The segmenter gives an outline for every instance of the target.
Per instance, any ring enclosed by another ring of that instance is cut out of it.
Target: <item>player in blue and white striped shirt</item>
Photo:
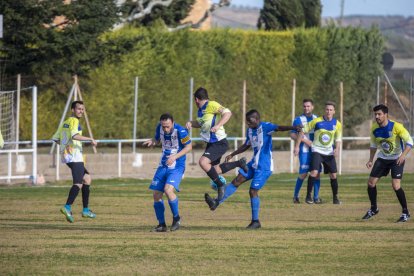
[[[149,147],[161,142],[162,146],[162,156],[159,165],[149,188],[153,190],[154,208],[157,219],[159,223],[153,230],[155,232],[166,232],[167,228],[165,223],[163,194],[166,194],[173,216],[173,222],[170,230],[174,231],[179,229],[181,221],[180,220],[178,204],[178,197],[175,195],[174,190],[179,191],[179,185],[183,177],[185,169],[186,154],[192,149],[191,140],[186,129],[175,123],[171,114],[167,113],[161,115],[160,122],[157,126],[154,138],[143,143]]]
[[[312,143],[314,139],[314,134],[313,129],[312,131],[304,135],[301,140],[299,151],[299,175],[296,181],[295,189],[294,190],[293,203],[298,204],[300,203],[299,197],[299,193],[302,186],[303,182],[308,175],[310,171],[311,155],[311,149]],[[303,114],[295,118],[293,122],[293,126],[304,126],[317,117],[316,115],[312,113],[314,108],[313,101],[310,99],[303,99]],[[314,196],[313,200],[306,203],[314,203],[318,204],[323,203],[319,197],[320,181],[320,174],[318,174],[314,182]],[[290,135],[293,140],[296,141],[298,134],[295,130],[292,130]]]
[[[239,174],[230,184],[226,185],[223,200],[212,199],[208,194],[205,194],[205,199],[211,210],[214,210],[237,190],[240,185],[251,179],[251,183],[249,192],[251,204],[252,216],[251,223],[246,227],[249,229],[256,229],[262,227],[259,218],[260,204],[259,191],[265,186],[267,179],[271,176],[273,169],[272,146],[272,133],[276,131],[286,131],[295,129],[300,133],[302,126],[297,127],[289,126],[281,126],[268,122],[260,122],[260,113],[256,110],[251,110],[245,114],[248,127],[246,134],[246,141],[241,147],[226,157],[226,162],[230,161],[234,156],[244,152],[252,146],[254,154],[252,160],[247,164],[248,168],[247,172],[242,169],[239,170]],[[299,151],[299,137],[295,147],[295,156]]]

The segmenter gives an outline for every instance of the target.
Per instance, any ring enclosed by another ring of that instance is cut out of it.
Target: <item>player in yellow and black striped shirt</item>
[[[379,212],[377,205],[377,194],[376,185],[380,178],[387,175],[391,170],[392,186],[401,205],[402,209],[402,214],[396,222],[405,222],[410,218],[410,214],[408,210],[405,193],[401,186],[401,182],[406,156],[413,146],[413,139],[403,125],[395,121],[388,119],[388,107],[382,104],[373,107],[376,122],[372,125],[370,137],[371,137],[370,154],[369,160],[366,165],[368,169],[372,169],[368,181],[368,195],[371,203],[371,207],[367,212],[362,219],[368,220]],[[373,159],[378,149],[379,151],[377,159],[373,165]]]

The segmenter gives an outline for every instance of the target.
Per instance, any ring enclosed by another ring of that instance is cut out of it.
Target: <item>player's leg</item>
[[[259,191],[263,188],[266,183],[267,179],[269,178],[272,173],[271,171],[262,171],[256,170],[250,186],[249,193],[251,205],[251,212],[252,216],[251,218],[251,222],[247,227],[247,229],[256,229],[261,228],[261,224],[259,219],[260,207],[260,202]]]
[[[82,187],[83,177],[85,172],[85,168],[84,167],[83,162],[73,162],[71,163],[67,163],[67,164],[71,170],[73,182],[73,184],[69,192],[67,200],[65,206],[60,209],[61,213],[66,217],[67,221],[73,223],[74,219],[72,215],[71,207],[73,204],[79,192]]]
[[[312,205],[314,202],[311,196],[314,185],[315,180],[318,174],[318,172],[322,162],[322,157],[319,153],[313,152],[311,154],[310,173],[308,177],[307,193],[305,202]]]
[[[392,186],[395,192],[400,204],[402,208],[402,213],[400,217],[397,221],[398,222],[405,222],[410,218],[410,214],[408,210],[407,202],[404,190],[401,186],[401,180],[403,176],[403,172],[405,161],[403,164],[397,165],[395,161],[394,161],[391,166]]]
[[[238,167],[247,172],[248,170],[247,162],[245,157],[243,157],[237,161],[230,162],[226,162],[218,165],[217,167],[216,165],[216,170],[219,174],[223,174],[237,167]]]
[[[320,187],[320,171],[319,171],[317,176],[315,177],[314,182],[314,197],[313,197],[315,205],[316,204],[322,204],[322,200],[319,195]]]
[[[294,187],[293,203],[298,204],[300,203],[299,197],[299,193],[302,186],[305,178],[307,177],[310,167],[310,159],[311,155],[312,154],[304,152],[306,153],[301,153],[299,156],[299,174],[296,180],[295,189]]]
[[[177,168],[176,169],[168,171],[168,174],[164,191],[168,199],[169,206],[173,216],[173,221],[170,229],[171,231],[175,231],[179,229],[181,224],[181,218],[179,214],[179,200],[175,193],[175,191],[179,192],[179,186],[183,176],[184,170],[185,169]]]
[[[362,218],[362,219],[367,220],[376,215],[379,211],[378,207],[377,206],[377,190],[376,186],[379,180],[382,176],[384,176],[388,175],[389,169],[385,163],[381,159],[377,159],[374,164],[371,170],[367,183],[367,191],[370,202],[370,208],[367,212]]]
[[[323,162],[325,173],[329,173],[330,178],[330,182],[333,196],[333,204],[338,204],[336,205],[342,204],[338,197],[338,188],[337,173],[337,169],[335,157],[332,155],[328,156],[323,156]]]
[[[92,179],[87,169],[85,167],[85,173],[83,178],[82,193],[82,200],[83,206],[82,217],[89,218],[95,218],[96,216],[96,214],[92,212],[89,208],[89,203],[90,187],[92,180]]]
[[[167,227],[165,221],[165,208],[163,199],[163,195],[165,184],[167,168],[159,167],[156,172],[152,181],[149,187],[150,190],[153,190],[153,198],[154,202],[153,206],[156,218],[158,221],[158,225],[151,230],[153,232],[167,232]]]

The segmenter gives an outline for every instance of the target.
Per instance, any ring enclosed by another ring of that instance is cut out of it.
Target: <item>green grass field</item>
[[[182,227],[178,232],[151,233],[150,229],[157,224],[152,207],[152,193],[147,189],[149,181],[124,179],[94,181],[91,193],[90,207],[98,215],[95,220],[81,218],[81,196],[79,195],[73,207],[75,223],[68,224],[59,210],[66,200],[71,182],[52,183],[41,187],[15,186],[0,188],[0,275],[54,274],[67,275],[159,274],[180,275],[184,274],[237,275],[243,274],[282,275],[304,274],[341,275],[357,274],[362,275],[414,275],[414,264],[411,257],[414,251],[414,224],[412,220],[401,224],[394,223],[401,211],[397,198],[392,190],[389,177],[381,180],[378,188],[379,214],[370,221],[360,221],[369,206],[366,190],[367,175],[346,175],[339,178],[341,206],[333,205],[329,182],[325,177],[322,181],[321,196],[326,203],[321,205],[293,204],[291,200],[296,175],[282,174],[271,177],[261,194],[261,230],[245,230],[250,220],[250,205],[247,183],[231,198],[214,212],[209,211],[203,199],[203,193],[211,191],[207,179],[184,179],[179,193]],[[410,209],[414,211],[414,174],[406,174],[403,181]],[[166,203],[167,223],[171,224],[171,213]],[[304,188],[301,195],[304,202]]]

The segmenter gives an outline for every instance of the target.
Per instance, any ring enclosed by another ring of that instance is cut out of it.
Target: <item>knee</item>
[[[89,174],[85,174],[83,180],[83,184],[90,185],[91,185],[92,180],[90,175]]]
[[[155,191],[154,190],[153,195],[154,202],[157,202],[162,200],[163,193],[158,191]]]
[[[250,189],[249,192],[250,198],[257,197],[258,197],[258,190],[252,189]]]

